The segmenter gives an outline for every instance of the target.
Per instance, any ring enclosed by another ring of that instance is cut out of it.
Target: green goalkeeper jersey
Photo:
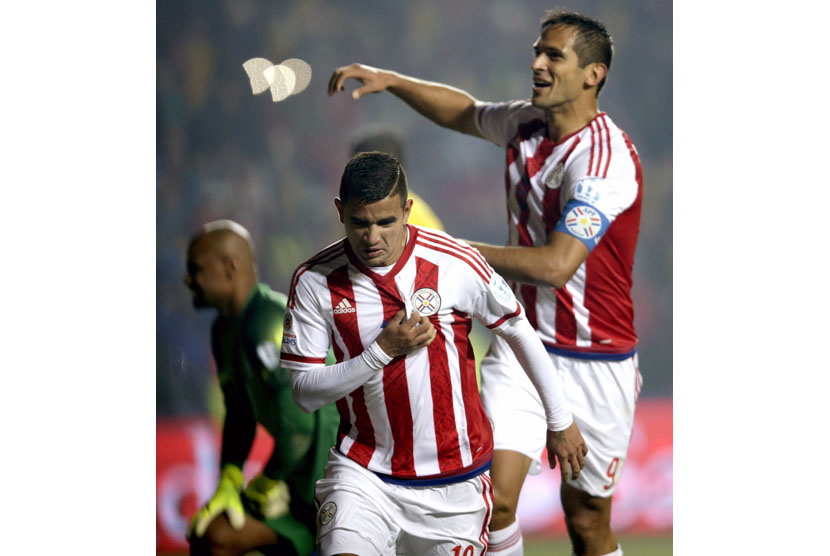
[[[212,349],[226,408],[222,439],[221,464],[233,463],[242,468],[254,438],[256,423],[261,423],[274,439],[274,450],[263,471],[269,478],[284,481],[289,485],[291,496],[290,512],[292,517],[309,529],[312,543],[315,526],[314,483],[323,476],[329,450],[334,444],[340,417],[333,403],[311,414],[303,412],[293,401],[290,386],[290,371],[279,367],[279,358],[287,296],[271,290],[267,284],[258,283],[249,294],[242,315],[235,318],[217,317],[212,329]],[[266,521],[280,535],[291,538],[297,523],[277,527]],[[300,555],[304,553],[308,539],[291,539]],[[334,362],[333,355],[329,353],[328,365]]]

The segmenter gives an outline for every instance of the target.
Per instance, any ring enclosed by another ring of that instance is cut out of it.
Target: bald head
[[[230,220],[217,220],[203,225],[192,238],[189,245],[187,257],[187,275],[184,281],[193,293],[193,302],[195,307],[214,307],[224,314],[232,314],[242,310],[248,293],[256,282],[255,258],[250,234],[242,225]]]
[[[199,249],[221,257],[229,257],[238,259],[241,265],[253,271],[254,261],[255,260],[252,240],[249,232],[241,225],[231,220],[216,220],[203,225],[192,238],[190,244],[191,250],[198,245]]]

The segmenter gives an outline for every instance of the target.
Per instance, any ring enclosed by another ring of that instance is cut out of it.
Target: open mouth
[[[551,83],[546,82],[534,79],[532,88],[535,93],[538,93],[551,87]]]

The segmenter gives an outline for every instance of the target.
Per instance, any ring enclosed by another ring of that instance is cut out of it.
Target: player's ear
[[[595,87],[605,78],[608,72],[608,68],[604,63],[595,62],[587,65],[583,68],[586,88]]]
[[[227,255],[223,257],[223,264],[226,278],[230,279],[233,275],[238,269],[238,261],[232,256]]]
[[[339,198],[335,198],[334,203],[339,215],[340,222],[344,224],[344,211],[343,213],[344,208]]]
[[[408,223],[408,221],[414,201],[412,198],[408,198],[404,204],[403,213],[403,223],[404,225]]]

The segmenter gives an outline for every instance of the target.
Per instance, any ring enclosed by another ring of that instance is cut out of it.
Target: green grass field
[[[618,536],[625,556],[663,556],[672,555],[672,538],[669,534],[665,536]],[[531,537],[524,539],[524,556],[571,556],[570,545],[566,538],[558,537],[553,538]]]
[[[622,545],[623,551],[626,556],[667,556],[672,555],[672,538],[669,534],[665,536],[620,536],[619,539]],[[570,545],[566,538],[558,537],[552,538],[536,537],[524,538],[524,556],[571,556]],[[167,556],[188,556],[183,552],[182,554],[171,554]]]

